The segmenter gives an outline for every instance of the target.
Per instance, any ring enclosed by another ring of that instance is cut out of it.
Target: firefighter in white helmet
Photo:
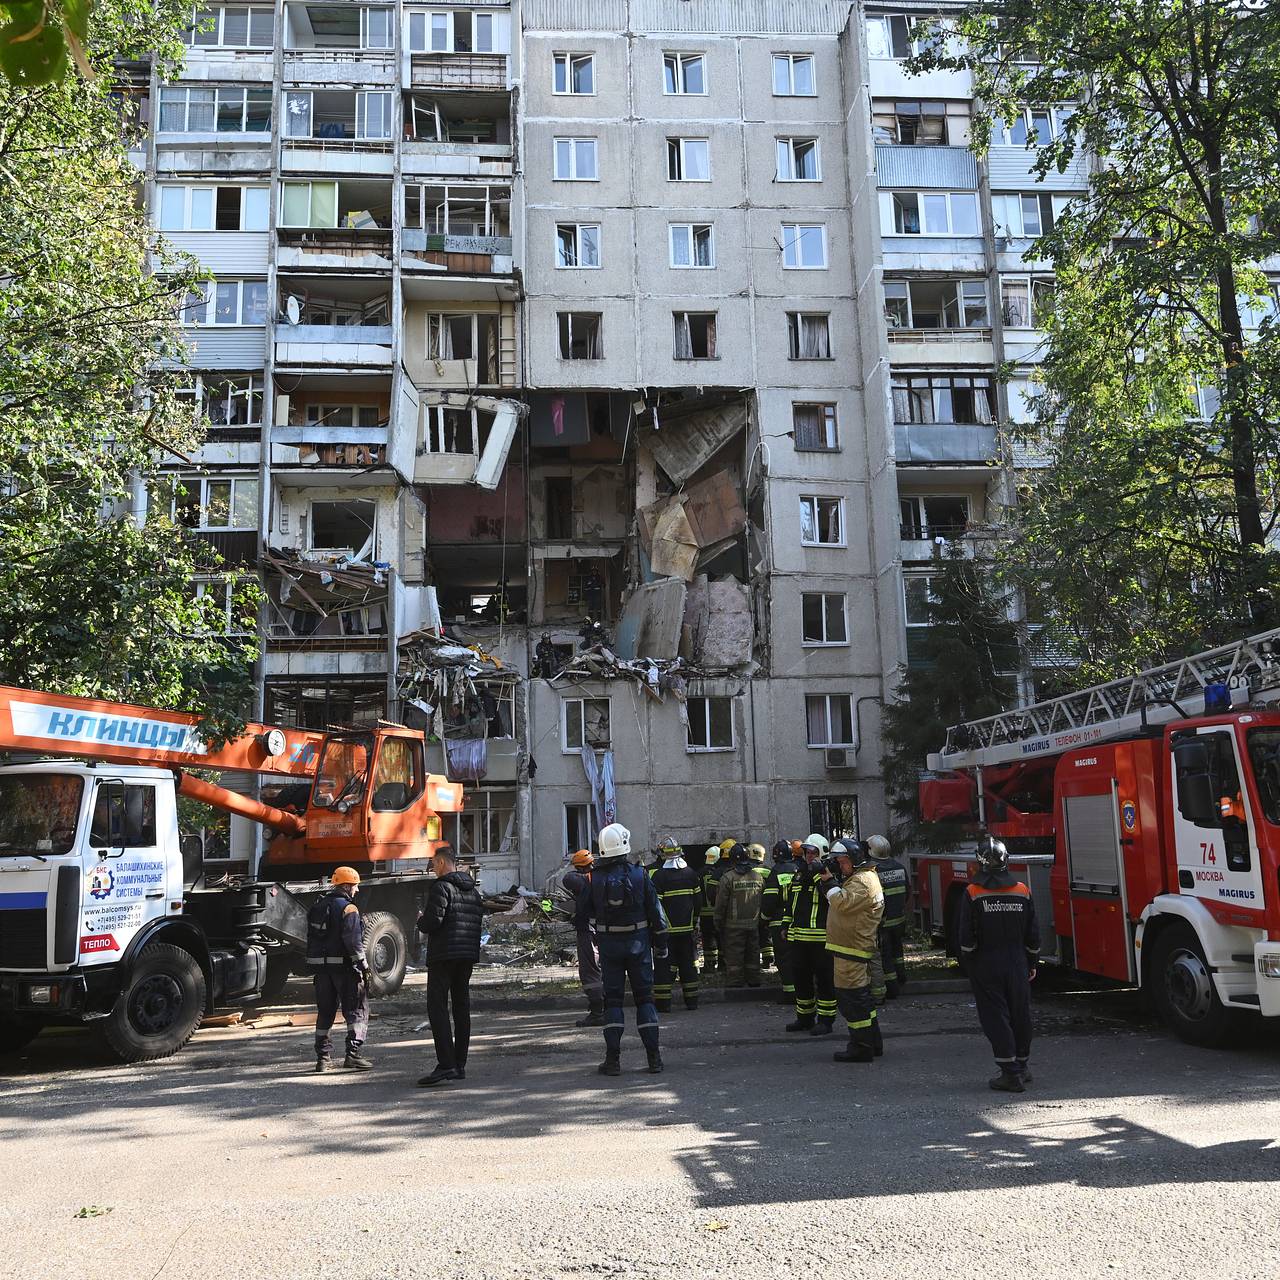
[[[786,1030],[821,1035],[830,1034],[833,1029],[837,1008],[833,979],[833,962],[831,953],[826,950],[826,926],[828,906],[821,879],[824,864],[829,852],[829,841],[819,833],[811,833],[802,843],[803,866],[793,881],[793,917],[788,933],[793,963],[796,1019],[787,1025]]]
[[[649,1071],[656,1074],[664,1069],[659,1049],[659,1021],[654,999],[653,957],[668,955],[668,923],[650,875],[630,861],[631,843],[630,830],[616,822],[603,828],[598,836],[599,852],[588,891],[584,895],[581,906],[582,915],[594,924],[600,954],[604,994],[604,1033],[606,1056],[599,1068],[601,1075],[620,1075],[620,1047],[625,1026],[624,1011],[625,989],[629,981],[636,1009],[637,1031],[647,1054]]]

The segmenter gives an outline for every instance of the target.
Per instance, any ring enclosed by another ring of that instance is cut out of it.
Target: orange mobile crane
[[[0,686],[0,752],[21,753],[22,762],[0,765],[0,1053],[24,1046],[45,1024],[100,1023],[112,1048],[128,1062],[167,1056],[182,1047],[213,1008],[272,996],[304,961],[308,908],[327,888],[327,876],[339,863],[355,866],[362,874],[361,899],[373,994],[390,994],[403,982],[412,932],[429,880],[426,860],[441,842],[441,814],[461,811],[461,786],[426,772],[424,734],[396,725],[318,732],[249,724],[242,735],[216,748],[202,740],[197,717],[182,713]],[[184,858],[176,819],[179,794],[262,823],[272,835],[256,877],[207,885],[196,860]],[[195,776],[189,769],[245,771],[272,776],[264,801],[245,796]]]

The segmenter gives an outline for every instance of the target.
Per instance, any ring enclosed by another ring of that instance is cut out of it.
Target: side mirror
[[[1186,820],[1199,827],[1218,828],[1221,824],[1218,802],[1220,789],[1212,769],[1210,753],[1207,744],[1201,739],[1192,737],[1173,744],[1173,755],[1179,813]]]

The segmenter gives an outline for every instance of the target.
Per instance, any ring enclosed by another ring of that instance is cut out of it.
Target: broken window
[[[564,804],[564,834],[566,855],[581,849],[592,850],[598,833],[594,810],[594,806],[590,804]]]
[[[781,229],[781,239],[784,269],[823,269],[827,267],[826,228],[821,224],[784,224]]]
[[[822,313],[787,312],[789,359],[830,359],[831,355],[829,316]]]
[[[843,645],[847,643],[846,597],[840,593],[802,593],[802,642],[807,645]]]
[[[733,699],[729,697],[688,697],[686,704],[688,733],[687,738],[687,750],[691,752],[706,751],[732,750],[734,746],[733,719]]]
[[[593,138],[556,137],[553,141],[554,165],[553,175],[556,180],[579,181],[594,180],[598,178],[597,161],[597,140]]]
[[[819,694],[806,696],[807,743],[811,747],[855,747],[853,710],[851,694]]]
[[[958,329],[987,327],[990,322],[987,305],[986,284],[984,280],[884,280],[886,319],[890,329]]]
[[[670,265],[674,268],[711,268],[715,266],[714,253],[713,225],[709,224],[684,224],[669,225]]]
[[[237,596],[244,583],[231,575],[223,575],[218,577],[197,579],[194,583],[196,600],[202,607],[201,631],[209,627],[210,633],[228,636],[253,634],[255,627],[255,617],[252,609],[243,610],[237,606]]]
[[[373,558],[376,504],[373,500],[343,500],[327,501],[313,500],[310,505],[310,550],[332,553],[344,553],[354,560],[364,560]]]
[[[465,454],[480,455],[486,446],[495,416],[475,408],[466,408],[443,405],[424,405],[424,448],[427,453]]]
[[[793,407],[793,432],[795,449],[802,451],[826,451],[838,448],[837,420],[837,406],[833,403],[795,403]]]
[[[819,181],[821,176],[819,161],[819,144],[817,138],[779,137],[776,141],[777,164],[776,181]]]
[[[940,145],[967,145],[969,140],[970,103],[964,100],[948,102],[939,101],[875,99],[872,109],[872,124],[876,143],[919,146]]]
[[[600,266],[600,224],[571,224],[556,224],[556,267],[561,268],[596,268]]]
[[[250,374],[232,374],[222,375],[207,373],[196,375],[192,386],[179,392],[182,398],[191,400],[194,414],[204,414],[212,427],[252,426],[261,424],[263,396],[263,382],[261,377]]]
[[[932,585],[932,575],[925,573],[906,573],[903,578],[905,624],[909,627],[927,627],[933,622],[931,606],[938,601]]]
[[[826,834],[831,841],[842,838],[857,839],[859,835],[858,800],[856,796],[809,796],[809,826],[812,831]]]
[[[610,702],[608,698],[562,699],[562,734],[563,750],[567,752],[577,752],[585,745],[593,749],[607,749],[611,746],[610,727]]]
[[[843,498],[801,495],[799,500],[800,509],[801,536],[803,545],[821,545],[844,546]]]
[[[912,494],[900,498],[901,538],[911,540],[956,537],[964,532],[969,522],[969,500],[966,495],[942,494]]]
[[[1070,194],[1024,193],[993,193],[991,197],[994,228],[997,235],[1008,237],[1035,237],[1052,230],[1059,219],[1068,212],[1074,197]]]
[[[709,140],[704,138],[667,138],[668,158],[668,176],[671,181],[710,181],[710,163]]]
[[[465,809],[462,813],[442,815],[442,836],[464,858],[513,852],[517,847],[516,830],[515,791],[503,788],[476,787],[467,791]]]
[[[156,220],[159,230],[173,232],[222,230],[265,231],[268,225],[269,188],[262,186],[247,187],[218,185],[183,186],[165,184],[156,188]]]
[[[386,714],[386,681],[382,680],[366,682],[309,680],[305,681],[267,681],[266,688],[266,720],[283,726],[322,730],[335,725],[373,725]]]
[[[496,313],[432,313],[427,314],[427,359],[441,361],[468,360],[476,362],[474,377],[475,384],[488,385],[497,382],[498,334],[498,317]]]
[[[707,91],[705,56],[700,53],[669,53],[664,55],[664,93],[668,95],[705,95]]]
[[[549,476],[545,478],[546,537],[551,540],[570,540],[573,535],[573,482],[571,476]]]
[[[773,74],[773,92],[775,96],[812,96],[816,95],[814,64],[814,57],[810,54],[782,54],[775,53],[772,58]]]
[[[305,408],[305,425],[316,425],[353,428],[374,428],[387,423],[387,416],[378,405],[344,405],[308,404]]]
[[[872,59],[906,60],[913,53],[912,20],[905,15],[882,15],[866,17],[867,56]]]
[[[697,313],[677,312],[673,314],[674,328],[674,359],[717,359],[716,342],[716,313]]]
[[[1051,308],[1055,282],[1052,276],[1001,276],[1000,283],[1002,321],[1009,327],[1028,328],[1039,327],[1043,318]]]
[[[594,58],[592,54],[554,53],[553,58],[553,93],[560,95],[587,95],[594,94]]]
[[[215,282],[202,282],[188,295],[183,308],[182,323],[191,325],[260,326],[266,323],[267,299],[267,286],[265,280],[219,280]]]
[[[559,339],[559,353],[561,358],[581,360],[602,358],[601,329],[601,313],[581,313],[559,312],[558,317]]]
[[[156,484],[154,491],[158,509],[165,511],[174,522],[188,528],[201,530],[256,529],[258,522],[258,481],[256,476],[230,477],[207,477],[188,475],[165,478]]]

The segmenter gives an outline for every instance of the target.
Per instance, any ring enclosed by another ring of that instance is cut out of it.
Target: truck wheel
[[[201,1023],[206,1005],[206,981],[199,964],[189,952],[167,943],[154,943],[145,947],[139,955],[124,989],[103,1026],[108,1045],[126,1062],[143,1062],[170,1056],[186,1045]]]
[[[364,918],[364,946],[371,973],[368,985],[369,996],[377,997],[394,994],[402,986],[408,961],[408,944],[401,923],[393,914],[375,911]]]
[[[19,1051],[32,1041],[42,1028],[42,1023],[37,1019],[16,1014],[14,1015],[0,1016],[0,1054],[11,1054]]]
[[[1180,922],[1168,926],[1157,936],[1150,955],[1147,981],[1153,1002],[1162,1020],[1184,1041],[1208,1047],[1220,1047],[1228,1040],[1239,1023],[1233,1012],[1222,1004],[1198,939],[1190,925]]]

